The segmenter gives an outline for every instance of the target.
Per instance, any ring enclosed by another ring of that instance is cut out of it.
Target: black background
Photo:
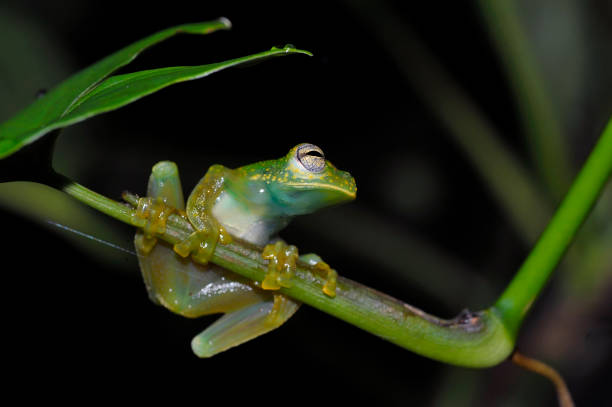
[[[314,214],[290,226],[282,236],[305,252],[314,250],[346,276],[383,291],[442,317],[452,317],[466,305],[486,308],[503,288],[528,251],[464,155],[402,76],[401,69],[354,7],[341,2],[169,2],[160,4],[128,2],[8,2],[4,9],[25,27],[34,26],[57,45],[69,74],[142,37],[168,26],[226,16],[234,23],[231,31],[204,36],[179,36],[148,51],[121,72],[173,65],[196,65],[227,59],[290,43],[313,52],[314,57],[288,56],[171,87],[129,106],[67,129],[58,142],[55,168],[81,183],[116,200],[124,188],[143,194],[150,167],[160,159],[176,160],[187,192],[214,162],[231,167],[280,156],[299,141],[318,144],[337,167],[351,171],[358,183],[358,200],[352,204],[395,228],[424,238],[472,269],[492,287],[488,295],[466,292],[464,303],[442,303],[412,282],[427,270],[411,270],[417,277],[404,278],[388,272],[368,255],[324,236],[327,225]],[[288,403],[406,405],[556,405],[552,389],[548,383],[507,363],[485,371],[451,367],[417,356],[305,305],[285,326],[254,341],[207,360],[199,360],[190,352],[190,339],[217,317],[186,320],[148,302],[134,257],[127,255],[111,266],[77,247],[71,235],[59,234],[10,211],[2,211],[0,217],[4,226],[3,273],[4,346],[11,383],[27,385],[32,394],[42,393],[49,399],[140,401],[172,400],[176,404]],[[512,95],[477,9],[471,2],[387,3],[388,7],[434,54],[501,133],[506,144],[524,162],[528,161]],[[572,364],[563,358],[561,363],[579,405],[597,404],[605,392],[606,372],[600,362],[588,371],[572,371]],[[576,162],[582,161],[609,114],[596,100],[582,109],[581,139],[573,139]],[[18,90],[25,94],[54,85],[34,77]],[[590,11],[604,21],[610,16],[610,5],[594,3]],[[610,316],[603,310],[598,320],[610,345]],[[348,216],[340,206],[324,211],[327,218]],[[116,227],[128,243],[133,231],[121,224]],[[524,329],[534,332],[535,316]],[[15,102],[9,114],[21,107]],[[547,304],[549,290],[540,302]]]

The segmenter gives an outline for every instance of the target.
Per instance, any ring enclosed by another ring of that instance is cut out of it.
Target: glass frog
[[[139,198],[135,216],[143,220],[144,227],[136,233],[135,244],[143,277],[151,300],[185,317],[196,317],[220,312],[225,314],[193,339],[191,344],[194,353],[200,357],[209,357],[277,328],[296,312],[300,304],[292,299],[279,293],[278,288],[290,286],[297,259],[309,264],[322,273],[325,280],[323,291],[329,296],[334,297],[336,272],[314,254],[299,256],[296,248],[275,238],[277,233],[288,224],[292,217],[313,212],[320,208],[352,200],[356,194],[355,181],[349,173],[339,170],[326,160],[321,149],[313,144],[300,144],[293,148],[283,158],[259,162],[234,169],[218,165],[212,165],[190,195],[185,206],[177,167],[173,162],[163,161],[154,166],[148,184],[147,197]],[[208,262],[217,243],[226,244],[234,237],[264,247],[263,256],[269,260],[269,269],[263,282],[256,283]],[[174,246],[156,241],[155,234],[164,232],[166,218],[173,212],[177,212],[192,223],[195,231],[190,237]],[[200,262],[191,261],[190,255]]]

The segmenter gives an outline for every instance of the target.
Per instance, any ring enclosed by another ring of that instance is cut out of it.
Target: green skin
[[[233,169],[217,165],[212,166],[191,193],[185,206],[176,164],[169,162],[161,162],[155,165],[149,180],[147,197],[140,200],[140,217],[147,218],[148,224],[136,234],[135,243],[141,269],[150,298],[174,312],[187,317],[196,317],[213,313],[226,314],[193,339],[191,348],[199,357],[208,357],[249,340],[278,327],[294,314],[300,303],[275,291],[263,289],[261,284],[239,276],[219,266],[209,263],[204,265],[191,261],[188,256],[192,255],[205,264],[219,240],[223,243],[229,241],[227,234],[260,246],[267,244],[294,216],[314,212],[320,208],[352,200],[356,192],[355,181],[349,173],[337,169],[323,157],[322,151],[318,147],[308,144],[299,144],[281,159],[264,161]],[[173,209],[186,210],[186,215],[196,230],[191,236],[173,247],[164,242],[156,244],[153,235],[163,229],[165,220]],[[282,243],[278,253],[280,268],[295,267],[295,260],[283,258],[288,247]],[[317,255],[309,254],[299,258],[312,265],[324,264]],[[283,281],[277,288],[290,286],[290,281]]]

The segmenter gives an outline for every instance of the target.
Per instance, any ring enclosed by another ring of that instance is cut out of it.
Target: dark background
[[[358,182],[358,201],[298,220],[281,234],[303,252],[316,251],[342,275],[378,289],[441,317],[452,317],[466,306],[478,309],[490,306],[529,251],[467,158],[403,74],[402,68],[376,33],[386,22],[378,19],[374,25],[368,19],[368,2],[170,2],[166,3],[5,1],[0,7],[0,46],[1,121],[27,104],[40,88],[49,88],[77,70],[142,37],[169,26],[226,16],[234,23],[231,31],[204,36],[179,36],[153,48],[120,72],[175,65],[196,65],[223,60],[290,43],[313,52],[314,57],[288,56],[169,88],[129,106],[67,129],[58,141],[54,164],[58,171],[107,196],[118,199],[124,189],[143,194],[151,166],[162,158],[177,161],[186,193],[214,162],[231,167],[283,155],[298,142],[317,143],[335,165],[352,173]],[[134,257],[98,244],[87,246],[73,234],[59,232],[8,208],[0,213],[3,230],[3,327],[10,387],[24,385],[48,399],[168,401],[193,404],[261,402],[289,403],[463,406],[557,405],[549,383],[508,363],[484,371],[458,368],[425,359],[306,306],[279,330],[208,360],[198,360],[189,348],[190,340],[217,316],[186,320],[148,302]],[[578,168],[611,113],[611,8],[608,2],[566,2],[544,2],[538,7],[522,5],[521,12],[532,31],[528,32],[570,142],[574,171]],[[500,132],[507,147],[529,168],[528,156],[513,96],[475,2],[383,2],[395,19],[410,29]],[[605,367],[611,345],[610,263],[601,289],[609,298],[579,315],[580,326],[547,311],[566,305],[556,276],[541,298],[518,343],[526,352],[556,365],[567,379],[578,405],[604,405],[610,376]],[[547,44],[536,27],[553,19],[560,38],[581,39],[566,45],[565,60],[557,61],[543,52],[556,46]],[[374,243],[364,250],[359,239],[377,242],[376,234],[412,244],[406,251],[388,253]],[[118,245],[129,247],[133,230],[106,218]],[[414,250],[450,267],[429,276],[428,263],[410,262]]]

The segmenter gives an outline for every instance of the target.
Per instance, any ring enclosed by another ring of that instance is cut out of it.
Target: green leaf
[[[101,83],[93,90],[78,100],[55,125],[63,127],[101,113],[116,109],[173,84],[185,81],[198,79],[227,68],[238,65],[290,53],[298,53],[309,54],[305,51],[287,47],[282,49],[276,48],[263,52],[222,62],[198,66],[170,67],[143,71],[110,77]]]
[[[268,51],[219,63],[197,66],[164,68],[108,77],[111,73],[128,64],[142,51],[178,33],[207,34],[220,29],[228,29],[232,26],[228,19],[221,18],[214,21],[176,26],[159,32],[130,45],[83,70],[63,82],[9,120],[0,124],[0,159],[10,155],[55,129],[65,127],[101,113],[116,109],[172,84],[200,78],[229,67],[274,56],[294,53],[311,54],[288,46],[284,48],[273,48]]]

